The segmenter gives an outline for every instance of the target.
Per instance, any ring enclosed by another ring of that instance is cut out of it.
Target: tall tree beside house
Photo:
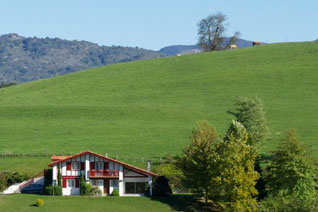
[[[218,139],[217,133],[214,127],[206,121],[200,121],[197,125],[197,129],[193,129],[192,134],[192,140],[189,146],[184,148],[182,156],[179,160],[178,164],[182,171],[184,176],[184,183],[186,187],[190,189],[193,194],[200,197],[204,197],[207,204],[208,198],[213,185],[211,183],[212,179],[215,175],[213,164],[215,159],[215,150]]]
[[[217,145],[215,162],[216,174],[213,178],[213,185],[210,191],[210,197],[223,211],[230,212],[234,211],[239,212],[252,212],[256,211],[257,203],[256,199],[253,197],[258,193],[255,188],[256,182],[259,176],[257,172],[254,169],[255,161],[258,155],[258,152],[256,148],[248,144],[248,133],[242,124],[234,120],[224,140]]]
[[[263,108],[263,104],[260,98],[255,96],[251,98],[240,97],[236,100],[235,107],[236,105],[235,111],[229,111],[227,112],[235,116],[237,121],[243,124],[249,135],[248,143],[252,145],[260,145],[264,143],[268,139],[270,135],[270,131],[267,122],[264,109]]]
[[[224,49],[227,45],[224,46],[224,40],[227,22],[227,16],[220,12],[218,13],[209,15],[209,16],[201,20],[198,24],[198,45],[205,51],[214,51]],[[239,32],[236,32],[231,38],[230,40],[231,44],[235,44],[237,39],[240,34]]]
[[[268,171],[266,174],[266,178],[269,196],[275,198],[284,198],[286,203],[290,200],[289,204],[293,204],[294,200],[297,199],[299,205],[306,208],[313,204],[317,197],[317,169],[308,151],[308,146],[301,143],[293,130],[289,130],[285,139],[280,144],[277,150],[273,151],[272,156],[272,160],[268,166]]]
[[[59,165],[57,169],[58,169],[57,177],[58,181],[58,186],[62,186],[62,179]]]

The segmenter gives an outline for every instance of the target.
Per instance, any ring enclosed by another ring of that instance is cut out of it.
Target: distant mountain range
[[[164,47],[158,51],[148,50],[136,47],[108,46],[100,46],[94,43],[83,41],[72,41],[55,38],[36,38],[38,37],[28,38],[13,33],[0,36],[0,84],[19,83],[41,79],[43,79],[100,66],[122,62],[150,59],[180,54],[185,54],[201,52],[201,48],[196,45],[177,45]],[[237,44],[240,48],[252,46],[252,42],[247,40],[239,39]],[[227,37],[225,42],[229,41]]]
[[[161,53],[170,56],[180,54],[185,54],[201,52],[203,50],[197,45],[171,45],[173,46],[168,46],[163,48],[158,51]],[[249,47],[253,45],[252,41],[250,41],[242,39],[238,39],[237,44],[238,47],[241,48]],[[225,44],[229,42],[229,38],[225,38],[224,42]]]
[[[91,42],[81,41],[70,41],[57,38],[39,38],[35,37],[31,38],[22,37],[17,34],[8,34],[0,36],[0,83],[9,83],[13,82],[18,83],[57,76],[85,69],[121,62],[140,60],[162,57],[165,55],[155,51],[139,48],[115,46],[100,46]]]

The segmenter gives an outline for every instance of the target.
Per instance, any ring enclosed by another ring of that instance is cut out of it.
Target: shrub
[[[118,193],[117,189],[114,189],[111,194],[111,196],[119,196],[119,191]]]
[[[84,181],[84,177],[85,176],[81,175],[80,182],[80,195],[85,196],[89,196],[91,195],[90,191],[91,193],[92,186]]]
[[[37,199],[36,202],[37,207],[40,207],[44,205],[44,201],[41,199]]]
[[[172,191],[169,185],[169,180],[164,176],[160,176],[154,181],[153,190],[153,196],[168,196],[172,195]]]
[[[25,174],[21,174],[17,172],[0,172],[0,191],[4,190],[8,187],[16,183],[19,183],[24,181],[28,179],[29,178],[28,175]]]
[[[49,185],[51,186],[46,186],[44,189],[44,194],[46,195],[61,196],[62,194],[62,187],[60,186],[55,186]]]
[[[259,205],[259,212],[316,212],[317,204],[318,203],[309,203],[306,201],[300,199],[296,196],[270,196],[261,201]]]
[[[91,188],[89,194],[90,192],[90,196],[101,196],[102,195],[102,191],[97,187],[93,187]]]

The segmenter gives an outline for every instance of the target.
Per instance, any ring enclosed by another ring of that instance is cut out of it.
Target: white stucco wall
[[[78,188],[62,188],[62,193],[64,196],[75,195],[80,195],[80,189]]]

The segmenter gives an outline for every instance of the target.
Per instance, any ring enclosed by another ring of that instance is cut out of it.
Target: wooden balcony
[[[92,178],[119,178],[119,170],[113,170],[106,169],[102,170],[91,170],[89,173],[89,177]]]

